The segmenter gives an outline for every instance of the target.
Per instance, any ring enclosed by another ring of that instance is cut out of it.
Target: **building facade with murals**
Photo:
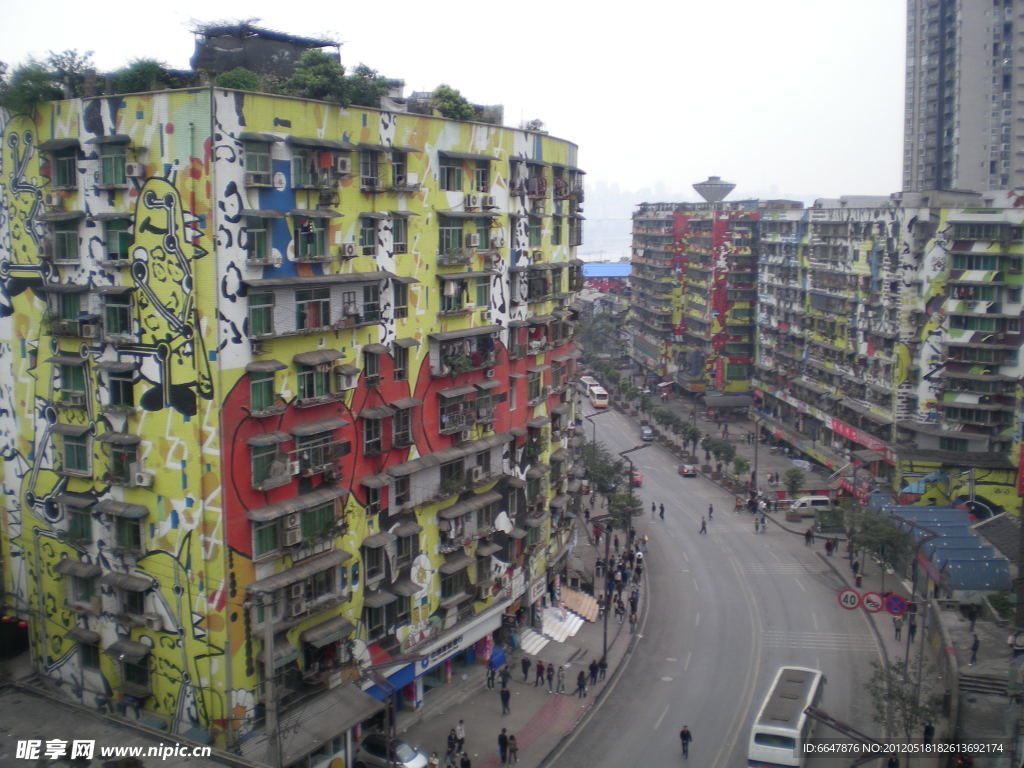
[[[786,201],[719,203],[714,225],[708,204],[641,204],[634,215],[632,355],[650,379],[672,380],[710,407],[716,402],[733,405],[734,393],[749,392],[763,432],[795,454],[833,470],[835,487],[865,502],[872,490],[886,489],[908,503],[969,505],[980,516],[1019,509],[1018,482],[1021,425],[1018,382],[1024,370],[1019,359],[1024,213],[1012,195],[941,192],[823,200],[808,208]]]
[[[443,684],[454,662],[487,655],[504,620],[555,595],[568,552],[572,508],[574,315],[569,308],[583,281],[575,250],[583,238],[577,146],[547,135],[485,124],[207,87],[42,103],[33,116],[0,113],[0,256],[5,266],[0,292],[2,393],[4,610],[27,623],[34,666],[72,700],[287,766],[310,755],[351,757],[353,728],[391,699],[399,706],[421,706],[430,687]]]

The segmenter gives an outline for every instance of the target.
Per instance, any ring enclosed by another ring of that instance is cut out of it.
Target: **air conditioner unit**
[[[80,407],[85,405],[85,394],[77,392],[64,392],[62,395],[61,402],[66,405]]]
[[[301,543],[302,538],[301,529],[297,528],[285,530],[283,534],[283,542],[285,546],[295,546]]]
[[[489,243],[491,248],[500,248],[504,246],[505,239],[503,230],[498,230],[489,233]]]
[[[464,197],[464,207],[468,209],[469,208],[478,208],[480,205],[480,195],[476,194],[467,193]]]
[[[289,587],[289,597],[292,599],[299,599],[304,597],[304,584],[301,582],[294,582]]]
[[[358,246],[354,243],[346,243],[341,245],[341,256],[344,258],[352,258],[358,255]]]
[[[493,368],[488,368],[485,370],[485,374],[486,378],[494,378],[495,374],[495,369]]]
[[[163,622],[161,616],[154,614],[145,614],[143,617],[147,627],[154,630],[159,630],[163,629]]]
[[[300,474],[300,461],[291,461],[289,465],[289,474],[293,476]]]
[[[306,605],[304,600],[295,600],[291,605],[290,612],[291,610],[291,616],[295,617],[303,615],[306,611]]]
[[[145,166],[143,163],[135,162],[125,163],[125,176],[128,178],[141,178],[145,176]]]
[[[250,343],[251,353],[254,355],[260,355],[268,353],[268,344],[263,341],[251,341]]]
[[[475,482],[480,482],[483,476],[483,471],[482,467],[477,466],[473,466],[469,468],[469,476],[470,482],[477,483]]]
[[[483,195],[481,198],[481,204],[483,208],[493,208],[497,207],[496,202],[495,196],[491,195]]]
[[[285,516],[285,523],[284,527],[287,529],[296,529],[300,527],[300,522],[301,520],[299,514],[295,513]]]
[[[54,192],[44,193],[43,201],[46,206],[54,208],[58,208],[62,207],[64,199],[60,193]]]
[[[488,322],[490,321],[492,316],[490,310],[485,309],[480,311],[480,317],[481,321]]]
[[[266,174],[254,172],[247,172],[244,176],[244,185],[249,186],[260,185],[266,183],[265,178]]]
[[[99,336],[100,326],[93,323],[80,323],[79,335],[84,338],[96,338]]]
[[[140,488],[148,488],[152,486],[154,479],[153,473],[139,470],[132,473],[133,486]]]
[[[534,250],[532,253],[532,258],[535,260],[539,260],[543,258],[543,251],[541,250]]]
[[[480,245],[480,235],[476,233],[466,235],[466,246],[470,248],[478,248]]]
[[[352,166],[351,158],[347,156],[339,156],[335,158],[334,170],[337,174],[347,175],[351,174]]]
[[[459,442],[468,442],[472,441],[473,437],[473,428],[463,429],[459,434]]]

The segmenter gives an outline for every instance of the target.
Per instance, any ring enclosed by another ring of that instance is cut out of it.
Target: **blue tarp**
[[[585,262],[582,266],[582,271],[584,278],[628,278],[631,271],[631,263]]]
[[[910,494],[920,495],[926,493],[928,484],[945,479],[945,473],[941,472],[934,472],[904,487],[899,493]]]
[[[1004,558],[985,560],[950,560],[943,564],[942,572],[950,590],[1002,590],[1010,588],[1011,582],[1008,563]]]

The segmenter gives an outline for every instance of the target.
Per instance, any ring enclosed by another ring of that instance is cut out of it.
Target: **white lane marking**
[[[684,664],[684,672],[687,671],[689,666],[692,655],[692,651],[688,651],[687,654]]]
[[[700,625],[700,615],[699,611],[696,615],[695,622],[695,627]]]
[[[815,632],[819,631],[818,619],[816,613],[812,612],[811,615],[812,623],[814,627]]]
[[[794,580],[801,590],[801,591],[805,592],[807,591],[805,587],[802,584],[799,578],[794,578]]]
[[[661,724],[669,709],[669,705],[667,705],[663,711],[656,721],[654,726],[654,730],[658,730],[660,728]]]
[[[678,659],[674,657],[667,657],[666,660],[668,662],[673,663],[677,661],[678,661]]]
[[[695,581],[694,580],[693,587],[695,592],[699,592],[700,591],[699,584]]]

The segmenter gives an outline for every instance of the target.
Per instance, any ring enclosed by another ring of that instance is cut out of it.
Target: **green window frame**
[[[115,521],[115,538],[118,547],[122,549],[141,551],[142,547],[142,527],[140,519],[119,517]]]
[[[300,289],[295,291],[296,325],[297,330],[312,330],[326,327],[330,325],[330,288],[323,287],[321,288]]]
[[[86,475],[89,471],[89,439],[87,435],[76,436],[72,435],[65,435],[63,439],[63,470]]]
[[[129,683],[147,688],[150,686],[150,673],[145,660],[137,664],[126,662],[122,662],[122,674],[124,682]]]
[[[377,151],[362,151],[360,154],[360,182],[362,187],[373,189],[377,187],[379,183],[379,160]]]
[[[105,301],[105,334],[118,334],[123,335],[130,334],[132,330],[131,316],[132,308],[132,300],[130,293],[107,295]]]
[[[401,568],[410,565],[418,553],[418,535],[414,534],[406,536],[398,536],[396,544],[396,567]]]
[[[249,337],[256,337],[273,334],[274,330],[274,318],[275,296],[271,291],[266,293],[255,293],[248,296]]]
[[[395,283],[393,287],[394,293],[394,317],[397,319],[408,317],[408,285],[403,283]]]
[[[300,218],[296,220],[293,231],[296,259],[300,261],[304,260],[323,259],[327,258],[327,227],[324,219]]]
[[[93,578],[85,578],[72,576],[70,578],[71,602],[79,604],[87,603],[92,600],[96,593],[96,580]]]
[[[476,291],[475,302],[477,307],[486,308],[490,306],[491,285],[490,278],[478,278],[476,281]]]
[[[244,144],[245,169],[247,176],[247,184],[255,186],[268,186],[272,184],[272,169],[270,147],[270,142],[248,141]]]
[[[311,151],[302,149],[294,149],[291,163],[292,179],[292,184],[293,188],[307,188],[315,186],[315,177],[313,165],[313,157]]]
[[[110,261],[123,261],[129,259],[133,240],[133,233],[131,221],[127,218],[109,220],[105,226],[105,258]]]
[[[306,539],[323,535],[334,525],[336,517],[335,502],[329,501],[303,511],[300,521],[302,537]]]
[[[250,410],[255,411],[262,411],[272,408],[276,401],[275,392],[275,377],[273,372],[252,372],[250,376]]]
[[[529,247],[534,248],[539,248],[542,244],[542,217],[532,215],[528,217],[528,237]]]
[[[365,217],[360,217],[359,244],[362,255],[375,255],[376,251],[377,233],[377,223],[375,218]]]
[[[384,576],[384,563],[385,561],[383,548],[375,547],[362,547],[364,578],[369,580]]]
[[[85,365],[65,364],[60,365],[60,387],[63,392],[81,394],[85,392]]]
[[[393,368],[393,377],[394,381],[404,381],[408,379],[408,348],[402,347],[395,345],[392,350]]]
[[[103,144],[100,152],[101,170],[101,184],[105,186],[127,186],[126,167],[127,151],[125,146],[114,144]]]
[[[258,446],[251,446],[250,452],[253,487],[258,487],[270,478],[272,465],[279,455],[279,451],[277,445],[262,445]]]
[[[533,401],[539,399],[542,395],[542,374],[538,371],[531,371],[527,373],[528,391],[528,400]]]
[[[373,352],[363,352],[364,368],[364,377],[368,386],[374,386],[379,383],[380,377],[380,354]]]
[[[553,216],[552,220],[551,241],[551,245],[561,245],[563,238],[563,218],[560,216]]]
[[[113,481],[121,483],[128,482],[131,478],[131,466],[137,462],[137,450],[135,445],[125,445],[111,444],[110,449],[110,476]]]
[[[266,261],[270,255],[270,233],[271,219],[255,216],[246,216],[244,230],[246,236],[245,245],[247,261]]]
[[[73,262],[79,259],[78,246],[78,220],[53,222],[54,256],[54,260],[62,262]]]
[[[393,248],[394,254],[403,254],[408,252],[408,221],[405,217],[399,216],[393,216],[391,220]]]
[[[77,150],[71,149],[53,153],[52,168],[52,184],[54,188],[65,189],[75,188],[77,184]]]
[[[137,615],[141,615],[145,613],[145,596],[143,592],[128,590],[120,590],[120,597],[122,612],[128,614]]]
[[[109,375],[109,405],[135,407],[134,394],[134,386],[133,373],[129,372],[111,372]]]
[[[253,553],[254,557],[260,557],[269,554],[278,550],[280,545],[279,539],[280,535],[280,527],[277,520],[255,523],[253,524]]]
[[[461,160],[454,159],[445,157],[441,157],[439,161],[439,185],[440,189],[448,191],[461,191],[463,188],[463,166]]]
[[[363,432],[363,452],[365,456],[376,456],[381,454],[383,443],[383,420],[375,418],[362,418]]]
[[[337,578],[335,574],[336,568],[329,568],[313,574],[306,582],[305,589],[305,598],[307,602],[312,602],[323,598],[335,593],[337,588]]]
[[[411,409],[399,409],[394,413],[392,426],[393,432],[393,441],[395,445],[403,446],[412,444],[411,416]],[[396,486],[398,481],[396,479]]]
[[[91,542],[93,539],[92,528],[92,515],[88,509],[71,508],[67,508],[66,512],[68,521],[68,537],[72,540],[76,541]]]
[[[490,160],[476,160],[474,170],[474,189],[480,193],[488,193],[490,190]]]
[[[98,670],[100,667],[100,651],[98,645],[90,643],[80,642],[78,645],[82,667],[88,669]]]
[[[380,320],[380,290],[378,285],[363,285],[363,293],[362,322],[368,322]]]
[[[63,293],[58,295],[57,304],[57,314],[60,320],[77,320],[81,312],[81,295],[77,293]]]
[[[439,218],[438,230],[439,244],[438,250],[441,254],[452,252],[461,251],[463,248],[463,227],[462,222],[456,219],[448,218],[443,216]]]

